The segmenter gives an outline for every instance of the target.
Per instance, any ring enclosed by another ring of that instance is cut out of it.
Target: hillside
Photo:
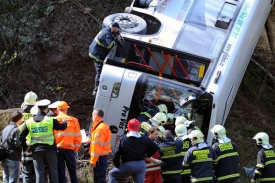
[[[101,28],[101,23],[104,17],[114,12],[123,12],[124,8],[130,4],[131,0],[108,0],[104,1],[94,0],[77,0],[43,1],[30,0],[26,1],[0,1],[0,31],[1,35],[0,44],[0,109],[17,108],[21,106],[25,94],[31,90],[37,93],[40,99],[47,98],[52,101],[61,100],[67,101],[71,107],[69,113],[78,118],[81,124],[81,128],[88,130],[94,99],[92,92],[94,84],[94,66],[92,61],[88,56],[88,48],[93,39]],[[238,146],[241,159],[241,166],[252,166],[256,164],[255,157],[257,150],[255,143],[251,138],[259,131],[269,132],[271,144],[275,145],[275,135],[274,131],[275,119],[274,109],[275,105],[275,74],[274,70],[275,66],[274,60],[275,46],[275,13],[274,8],[269,17],[256,50],[252,57],[255,62],[251,61],[245,75],[234,103],[225,125],[229,136]],[[242,178],[239,182],[249,182],[247,178]],[[88,171],[84,167],[82,171]]]

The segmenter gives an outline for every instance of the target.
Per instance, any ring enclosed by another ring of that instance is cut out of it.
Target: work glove
[[[75,158],[78,157],[78,153],[76,152],[74,152]]]
[[[161,167],[165,166],[165,163],[164,162],[160,160],[156,160],[155,164],[157,164],[161,166]]]

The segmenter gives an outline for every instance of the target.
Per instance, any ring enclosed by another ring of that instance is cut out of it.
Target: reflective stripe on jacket
[[[41,122],[35,122],[32,117],[30,119],[26,121],[26,125],[29,131],[31,138],[30,145],[39,144],[44,144],[53,145],[54,141],[53,130],[53,119],[49,117],[45,117]]]
[[[183,158],[181,153],[182,149],[182,141],[178,140],[174,141],[174,139],[172,138],[165,138],[167,139],[163,139],[163,142],[159,144],[160,149],[160,153],[161,159],[165,164],[164,168],[163,166],[162,169],[162,174],[180,174],[182,171],[182,164]]]
[[[150,174],[159,173],[161,172],[161,168],[160,165],[156,164],[152,162],[149,162],[145,161],[146,163],[146,175]],[[159,151],[155,151],[157,152],[151,157],[158,160],[160,159],[160,156]]]
[[[99,122],[95,122],[92,127],[91,131],[92,133],[90,141],[90,149],[89,151],[91,159],[90,160],[90,164],[96,164],[97,160],[98,160],[99,156],[105,156],[112,152],[111,147],[111,132],[108,125],[105,122],[101,121]]]
[[[215,170],[215,174],[218,180],[221,181],[225,181],[234,180],[236,179],[240,176],[239,171],[240,173],[239,166],[239,157],[236,146],[233,142],[221,143],[217,142],[212,145],[212,147],[217,154],[217,158],[214,162],[216,163]]]
[[[66,118],[67,126],[67,127],[64,131],[60,130],[54,130],[54,135],[57,148],[65,149],[69,149],[75,151],[73,152],[78,152],[81,146],[82,136],[81,137],[80,126],[78,120],[78,119],[63,113],[59,113],[59,115],[54,118],[58,121],[60,122],[58,123],[62,123],[63,119]]]
[[[213,160],[216,160],[216,154],[211,146],[206,146],[208,145],[204,143],[200,143],[201,148],[197,147],[200,146],[197,144],[188,149],[188,150],[185,155],[184,160],[184,167],[189,166],[191,167],[191,170],[192,182],[202,182],[210,180],[213,180]]]
[[[114,36],[111,32],[110,26],[106,28],[104,28],[98,33],[89,47],[89,56],[94,59],[98,62],[103,62],[105,58],[111,49],[112,48],[116,45],[116,42],[114,40],[115,37]]]
[[[182,142],[182,151],[181,153],[183,157],[183,159],[185,155],[188,150],[191,146],[191,142],[189,138],[183,140],[182,137],[176,137],[175,140],[181,140]],[[182,168],[181,176],[190,176],[191,170],[192,169],[188,166],[185,166],[183,170]]]

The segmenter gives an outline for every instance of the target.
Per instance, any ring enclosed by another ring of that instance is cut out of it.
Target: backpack
[[[1,141],[0,148],[0,161],[4,161],[3,160],[6,156],[8,152],[8,149],[4,147],[4,145],[7,141],[13,129],[16,128],[15,126],[14,128],[12,128],[10,132],[9,132],[7,137],[2,143]],[[2,134],[3,130],[1,133],[1,140],[2,138]]]

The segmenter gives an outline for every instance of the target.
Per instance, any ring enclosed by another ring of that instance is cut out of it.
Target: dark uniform
[[[145,122],[154,117],[159,111],[159,109],[157,108],[152,108],[154,109],[149,109],[149,110],[142,112],[138,115],[137,120],[141,122]]]
[[[147,155],[147,157],[152,157],[159,148],[148,136],[143,136],[142,134],[140,138],[132,137],[127,137],[126,135],[122,135],[119,140],[117,144],[113,153],[113,162],[115,166],[110,172],[109,170],[109,182],[112,183],[117,183],[117,179],[118,179],[125,176],[125,175],[130,174],[133,176],[134,182],[144,182],[144,178],[146,170],[146,165],[144,159],[145,159],[145,155]],[[120,159],[122,162],[122,164],[120,164]]]
[[[169,137],[170,138],[167,138],[163,139],[163,142],[159,144],[160,149],[160,153],[161,159],[165,164],[166,165],[162,167],[162,173],[163,183],[169,183],[173,182],[177,183],[181,182],[181,178],[180,174],[182,171],[182,165],[183,157],[181,153],[182,151],[182,142],[183,141],[179,140],[174,141],[174,139]]]
[[[217,156],[217,159],[215,169],[215,175],[218,180],[223,183],[234,183],[235,180],[239,178],[240,174],[239,173],[239,156],[238,154],[236,145],[232,142],[228,142],[224,143],[215,142],[212,146]]]
[[[189,166],[185,166],[184,169],[183,168],[180,174],[181,176],[181,183],[190,183],[190,176],[191,170]],[[182,137],[176,137],[175,140],[181,140],[182,142],[182,152],[181,152],[183,159],[185,155],[188,150],[192,145],[191,146],[191,142],[189,138],[185,139],[182,139]]]
[[[253,180],[259,179],[261,183],[267,182],[270,183],[274,183],[275,181],[275,154],[273,149],[272,148],[268,149],[262,148],[261,149],[258,153],[257,158],[257,163],[255,173]]]
[[[211,146],[207,146],[207,144],[205,143],[201,143],[193,146],[187,151],[185,156],[184,159],[184,168],[189,165],[191,168],[191,182],[193,183],[198,182],[209,183],[213,183],[213,159],[215,162],[216,158],[216,154]]]
[[[65,122],[61,124],[56,120],[49,117],[46,117],[46,113],[41,111],[35,116],[36,117],[31,118],[23,124],[23,126],[22,130],[20,134],[20,143],[24,151],[29,147],[26,143],[26,137],[30,132],[31,134],[31,150],[33,154],[33,161],[35,169],[36,179],[37,182],[44,182],[44,163],[46,163],[49,169],[49,172],[50,182],[58,182],[58,177],[56,173],[57,171],[57,165],[56,146],[54,142],[54,139],[53,132],[49,133],[50,128],[57,130],[63,130],[67,128],[67,123],[65,123]],[[38,141],[43,141],[43,139],[38,140],[40,131],[45,133],[45,131],[49,132],[48,139],[52,139],[51,143],[50,141],[40,143],[36,143],[35,140]],[[36,129],[31,128],[32,131],[29,130],[29,127],[27,127],[28,123],[33,123],[33,122],[46,124],[46,120],[47,121],[49,125],[48,126],[44,126],[44,125],[40,127],[38,123]],[[50,137],[50,134],[52,134],[52,137]]]
[[[201,132],[200,128],[193,124],[190,124],[188,128],[187,126],[188,135],[189,134],[194,130],[200,130]]]
[[[98,33],[89,47],[89,56],[93,59],[95,68],[96,69],[95,84],[94,92],[97,92],[97,88],[99,84],[100,75],[102,70],[103,64],[103,62],[105,58],[111,49],[116,45],[115,34],[111,33],[111,28],[109,27],[105,27],[107,28],[104,28]]]

